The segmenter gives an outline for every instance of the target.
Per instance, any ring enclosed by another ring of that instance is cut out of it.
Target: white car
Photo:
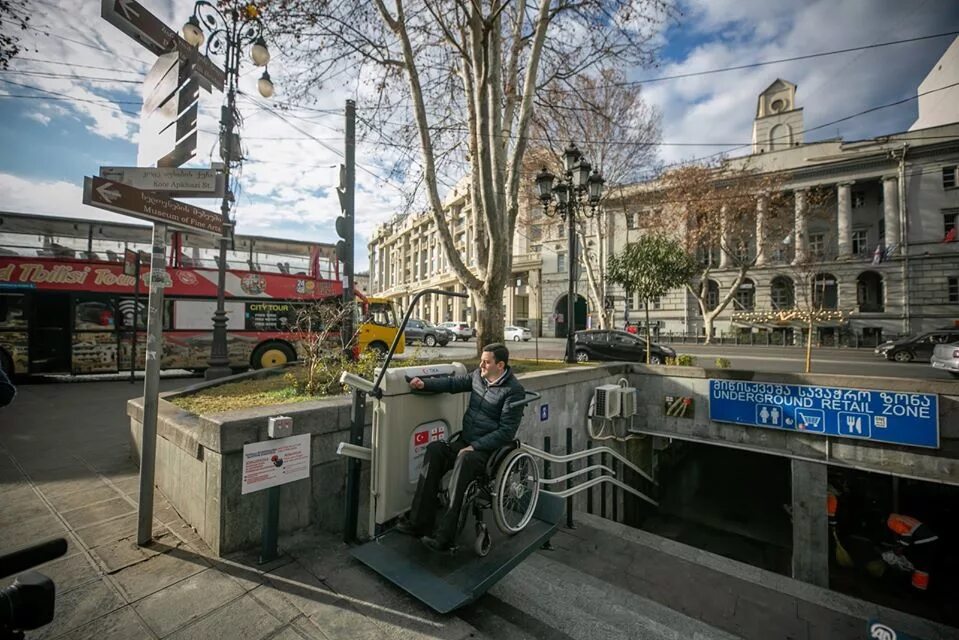
[[[443,322],[437,326],[439,326],[451,332],[454,336],[454,340],[468,341],[477,334],[475,330],[471,328],[469,324],[465,322]]]
[[[532,338],[530,329],[525,327],[511,326],[506,326],[504,330],[504,336],[505,340],[520,341],[528,341]]]
[[[933,354],[930,360],[932,367],[949,372],[953,377],[959,377],[959,341],[948,344],[940,344],[935,346]]]

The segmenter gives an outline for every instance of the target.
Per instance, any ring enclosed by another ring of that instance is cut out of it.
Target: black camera
[[[12,584],[0,589],[0,640],[17,639],[23,638],[23,631],[35,629],[51,622],[54,618],[55,596],[55,585],[51,579],[39,573],[26,570],[62,556],[67,552],[67,541],[63,538],[57,538],[52,540],[24,548],[0,557],[0,578],[20,574]]]

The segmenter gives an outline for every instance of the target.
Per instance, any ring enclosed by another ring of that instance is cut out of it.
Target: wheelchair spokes
[[[529,522],[535,510],[538,499],[539,483],[539,473],[534,457],[519,448],[510,453],[500,466],[496,476],[493,498],[493,509],[498,529],[512,536],[522,530]]]

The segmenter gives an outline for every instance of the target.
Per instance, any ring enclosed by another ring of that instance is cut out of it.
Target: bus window
[[[368,321],[381,326],[397,326],[397,323],[392,303],[388,302],[370,302],[368,306],[369,310]]]
[[[21,294],[0,294],[0,329],[23,329],[27,327],[25,304],[25,296]]]
[[[97,297],[77,296],[74,300],[75,317],[74,330],[112,330],[115,326],[115,315],[111,299]]]
[[[174,325],[176,330],[197,330],[212,331],[213,327],[212,319],[218,302],[214,300],[174,300]],[[227,330],[243,330],[245,322],[245,306],[243,302],[226,301],[224,307],[227,317]]]

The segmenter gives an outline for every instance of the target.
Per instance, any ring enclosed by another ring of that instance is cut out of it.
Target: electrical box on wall
[[[282,438],[292,436],[293,426],[293,422],[292,417],[284,416],[275,416],[268,419],[268,436],[271,438]]]
[[[594,390],[594,417],[610,419],[619,416],[621,411],[621,402],[622,388],[618,385],[601,385]]]

